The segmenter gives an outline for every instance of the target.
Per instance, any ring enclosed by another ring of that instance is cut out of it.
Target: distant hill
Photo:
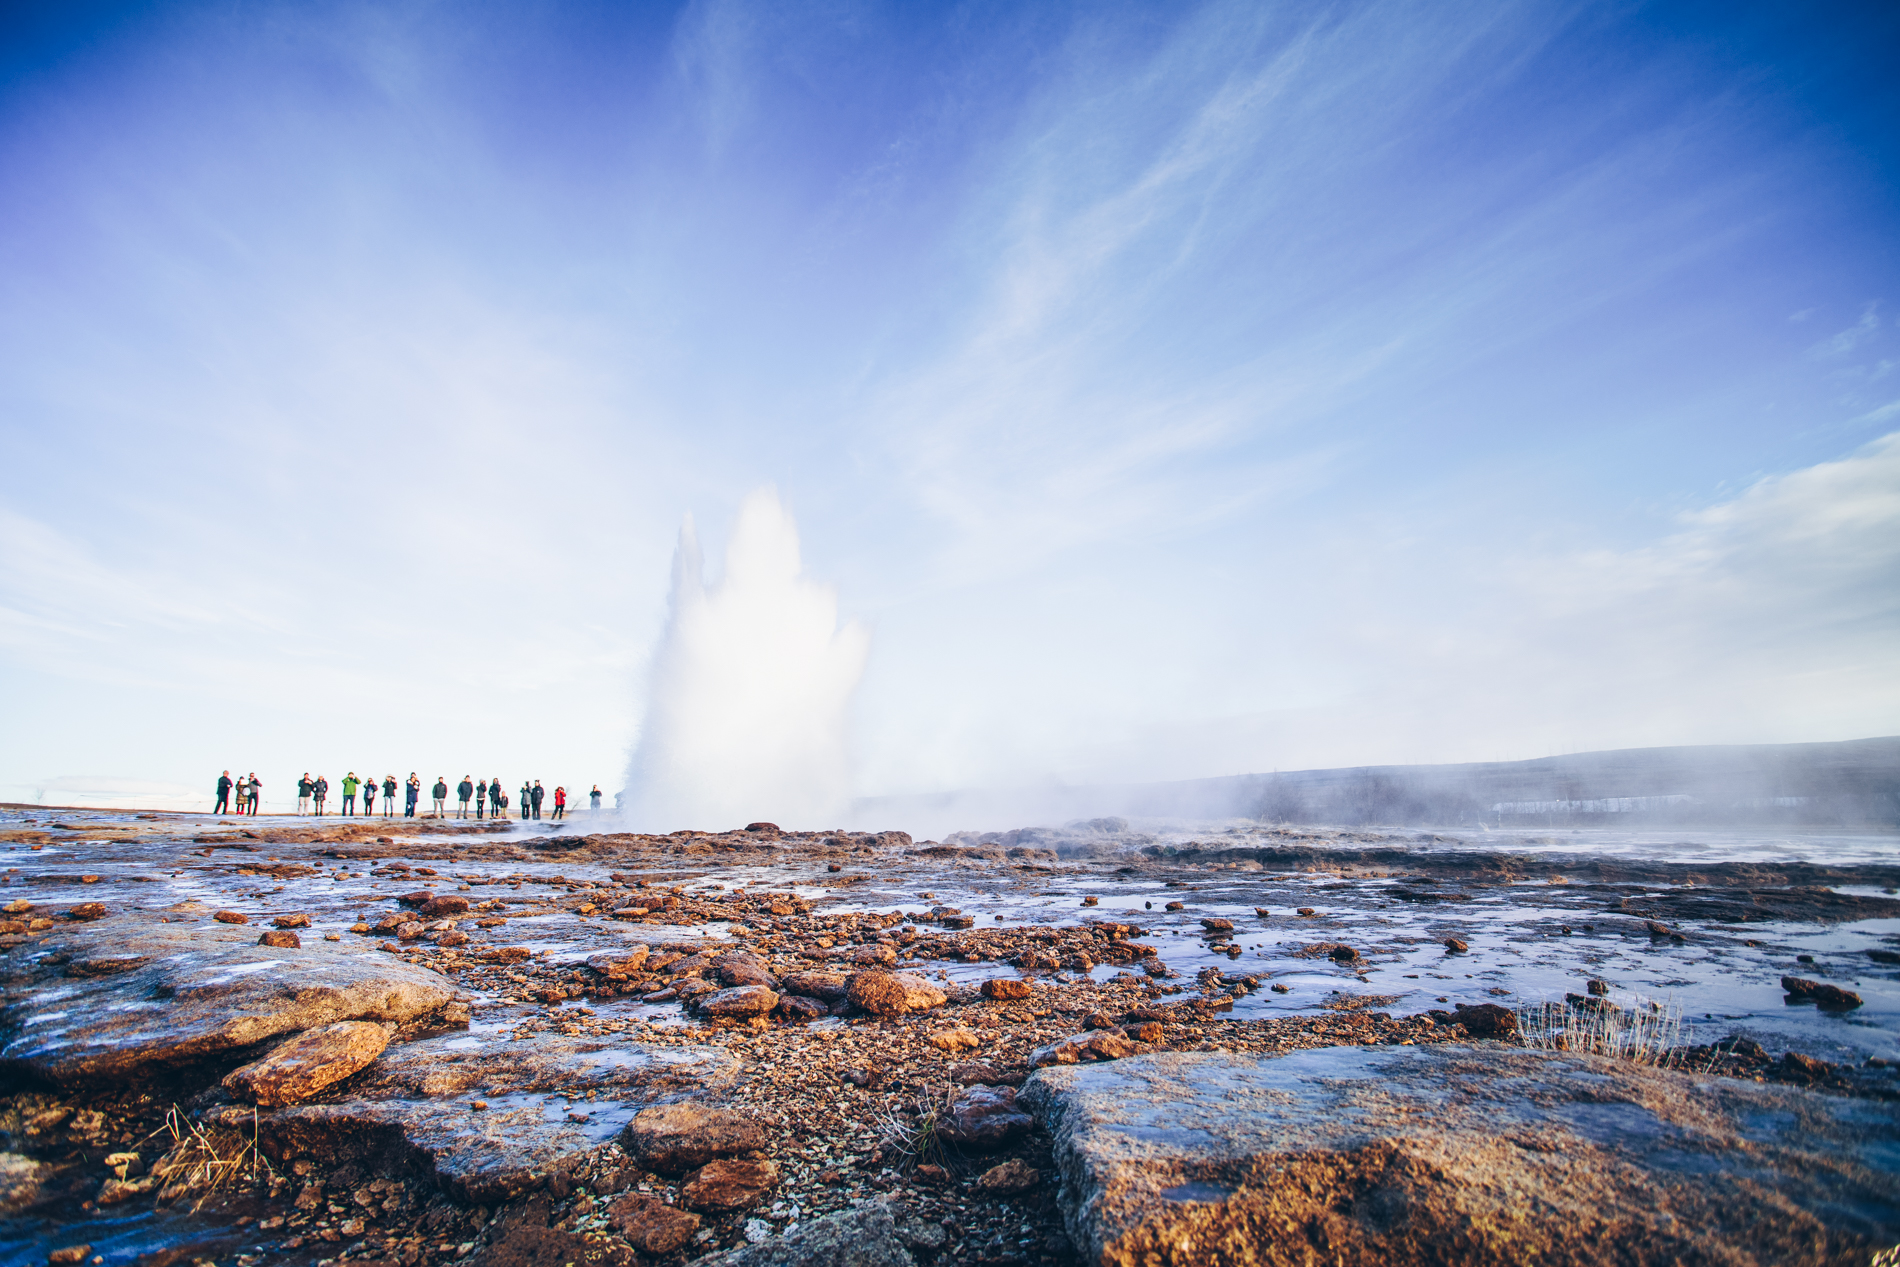
[[[931,831],[1110,815],[1178,819],[1239,818],[1342,825],[1688,824],[1867,828],[1900,828],[1900,736],[1825,743],[1662,747],[1579,753],[1512,762],[1360,767],[1282,772],[1136,785],[975,791],[931,796],[875,798],[858,803],[857,818],[917,821]]]

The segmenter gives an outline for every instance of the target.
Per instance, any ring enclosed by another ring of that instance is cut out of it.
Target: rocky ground
[[[9,1260],[114,1263],[680,1263],[718,1252],[822,1254],[823,1237],[887,1245],[892,1261],[1061,1263],[1102,1254],[1057,1178],[1059,1113],[1014,1102],[1033,1073],[1204,1052],[1242,1060],[1306,1050],[1515,1043],[1526,1002],[1485,976],[1452,909],[1534,885],[1536,912],[1511,921],[1514,938],[1614,937],[1629,955],[1774,955],[1750,926],[1892,919],[1900,869],[1677,869],[1449,852],[1425,862],[1396,842],[1278,834],[1134,851],[1019,838],[915,843],[901,833],[685,832],[668,837],[523,831],[513,824],[92,817],[18,823],[0,835],[8,866],[0,892],[0,1061],[9,1085],[0,1103],[0,1249]],[[1885,1105],[1898,1089],[1887,1061],[1830,1059],[1732,1037],[1677,1045],[1663,1059],[1698,1076]],[[1853,958],[1785,955],[1787,999],[1820,1019],[1856,1016],[1888,944],[1876,939]],[[1581,955],[1565,1017],[1622,1015],[1595,953]],[[1537,1013],[1544,1038],[1594,1031]]]

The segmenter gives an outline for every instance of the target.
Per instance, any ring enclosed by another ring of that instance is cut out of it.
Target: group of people
[[[341,815],[356,815],[358,795],[362,796],[362,814],[374,816],[378,791],[383,797],[383,817],[393,817],[399,789],[404,795],[403,817],[417,817],[423,784],[415,771],[402,784],[390,773],[379,784],[375,778],[359,778],[352,770],[341,779]],[[455,788],[458,801],[457,818],[469,818],[472,800],[476,819],[506,817],[512,802],[498,775],[489,783],[465,776]],[[216,813],[256,814],[261,783],[254,773],[234,781],[227,769],[218,779]],[[522,820],[542,818],[543,804],[551,802],[550,819],[565,819],[569,798],[564,786],[555,786],[550,797],[539,780],[526,780],[519,790],[519,813]],[[296,814],[324,815],[331,784],[325,775],[304,773],[297,781],[298,800]],[[440,775],[430,789],[435,817],[447,817],[450,787]],[[590,811],[599,812],[603,793],[596,784],[589,793]]]
[[[240,814],[256,815],[258,808],[261,786],[261,782],[254,772],[234,780],[229,770],[224,770],[216,784],[217,802],[215,813],[221,814],[234,812]]]

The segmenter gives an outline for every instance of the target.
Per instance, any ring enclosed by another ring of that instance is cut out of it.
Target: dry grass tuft
[[[1630,1007],[1620,1007],[1605,1000],[1584,1007],[1567,1002],[1547,1002],[1519,1010],[1517,1037],[1521,1045],[1539,1049],[1590,1053],[1630,1060],[1635,1063],[1665,1068],[1679,1066],[1687,1040],[1682,1007],[1674,1002],[1663,1003],[1639,998]]]
[[[199,1123],[188,1119],[175,1105],[167,1114],[164,1124],[146,1139],[169,1135],[171,1148],[151,1166],[150,1173],[161,1186],[158,1196],[161,1202],[176,1201],[194,1192],[200,1193],[193,1211],[214,1193],[246,1183],[254,1184],[275,1177],[274,1169],[258,1149],[255,1110],[250,1138],[218,1127],[208,1131]]]

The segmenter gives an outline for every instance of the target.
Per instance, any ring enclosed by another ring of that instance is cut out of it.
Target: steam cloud
[[[670,620],[656,653],[647,712],[629,768],[624,813],[634,828],[661,832],[685,827],[726,828],[761,819],[807,828],[837,825],[845,819],[852,791],[846,715],[868,655],[869,633],[855,621],[839,627],[835,589],[802,577],[796,525],[772,488],[750,494],[740,509],[726,553],[724,574],[714,586],[705,583],[701,553],[690,515],[682,527],[674,564]]]

